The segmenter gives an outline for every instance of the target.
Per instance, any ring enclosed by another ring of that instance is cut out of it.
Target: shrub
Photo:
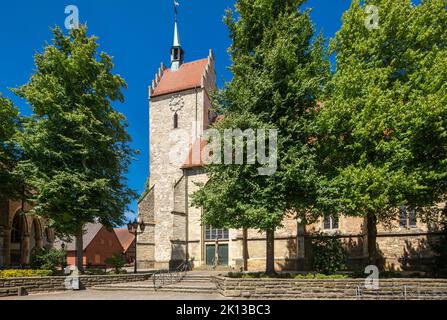
[[[326,236],[322,234],[317,234],[312,241],[313,256],[312,263],[314,270],[327,275],[335,273],[346,268],[346,264],[347,254],[339,238]]]
[[[123,273],[122,267],[123,269],[124,265],[125,267],[126,261],[121,253],[114,253],[112,257],[105,259],[105,263],[108,265],[113,267],[114,268],[114,272],[115,274],[119,274]]]
[[[54,275],[52,270],[33,270],[29,269],[17,270],[12,269],[10,270],[0,270],[0,278],[8,278],[29,277],[42,277]]]
[[[105,275],[107,274],[105,270],[99,269],[89,268],[91,269],[85,269],[84,272],[85,275]]]
[[[65,251],[52,248],[50,249],[41,249],[36,252],[31,258],[31,262],[30,264],[32,268],[37,269],[51,270],[54,272],[59,269],[63,269],[66,265],[66,258]]]

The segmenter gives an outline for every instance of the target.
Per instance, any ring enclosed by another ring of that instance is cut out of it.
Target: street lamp
[[[144,232],[145,228],[145,224],[143,220],[135,220],[132,222],[131,220],[127,225],[129,233],[133,234],[135,237],[135,244],[137,244],[137,238],[138,234],[140,234]],[[135,253],[134,270],[135,275],[137,272],[137,249],[135,245]],[[140,230],[140,231],[138,230],[139,228]]]

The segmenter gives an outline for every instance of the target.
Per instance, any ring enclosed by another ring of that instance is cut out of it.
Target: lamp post
[[[64,262],[62,266],[61,266],[63,273],[65,269],[65,268],[68,263],[67,262],[66,248],[66,245],[63,241],[61,245],[61,250],[63,251],[64,255]]]
[[[137,238],[138,234],[140,234],[144,232],[145,228],[145,224],[143,220],[135,220],[132,222],[131,220],[128,224],[128,231],[135,236],[135,243],[136,245],[137,243]],[[135,254],[134,268],[134,272],[136,275],[137,271],[137,249],[135,244]]]

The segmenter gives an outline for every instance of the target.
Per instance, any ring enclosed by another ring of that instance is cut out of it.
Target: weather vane
[[[177,19],[178,12],[178,8],[180,5],[180,3],[178,1],[174,0],[174,5],[175,19]]]

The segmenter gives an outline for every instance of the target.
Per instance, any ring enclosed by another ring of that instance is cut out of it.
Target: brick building
[[[84,252],[83,259],[83,265],[90,265],[95,266],[102,265],[106,265],[105,260],[111,257],[116,253],[123,253],[124,250],[114,230],[109,230],[104,226],[98,223],[89,223],[84,227],[85,232],[83,238],[83,248]],[[76,247],[74,239],[73,242],[65,243],[65,247],[67,258],[67,265],[76,265]],[[61,242],[58,240],[57,246],[61,247]]]
[[[200,159],[191,155],[201,154],[203,132],[216,118],[211,109],[210,94],[216,87],[215,59],[211,50],[206,59],[184,63],[184,53],[179,40],[177,22],[175,22],[174,41],[171,51],[171,69],[161,65],[149,89],[150,99],[150,172],[149,188],[143,195],[139,204],[139,217],[147,224],[144,233],[137,238],[137,256],[139,266],[145,268],[164,268],[176,266],[187,259],[192,260],[195,266],[212,265],[217,255],[221,264],[232,266],[239,269],[243,264],[243,230],[224,230],[202,225],[201,221],[202,209],[193,207],[190,195],[197,190],[197,182],[206,182],[207,178]],[[365,261],[367,254],[367,242],[366,221],[361,218],[341,217],[337,219],[327,218],[311,225],[300,224],[296,219],[290,217],[285,219],[283,228],[275,233],[275,260],[277,269],[308,269],[311,255],[310,242],[315,233],[320,231],[328,235],[341,237],[350,254],[349,260],[352,265]],[[383,264],[387,269],[405,269],[417,266],[431,258],[430,241],[437,236],[437,227],[423,223],[415,210],[396,210],[396,221],[390,226],[379,225],[377,241]],[[250,270],[261,270],[265,269],[266,235],[255,230],[248,230],[248,266]]]

